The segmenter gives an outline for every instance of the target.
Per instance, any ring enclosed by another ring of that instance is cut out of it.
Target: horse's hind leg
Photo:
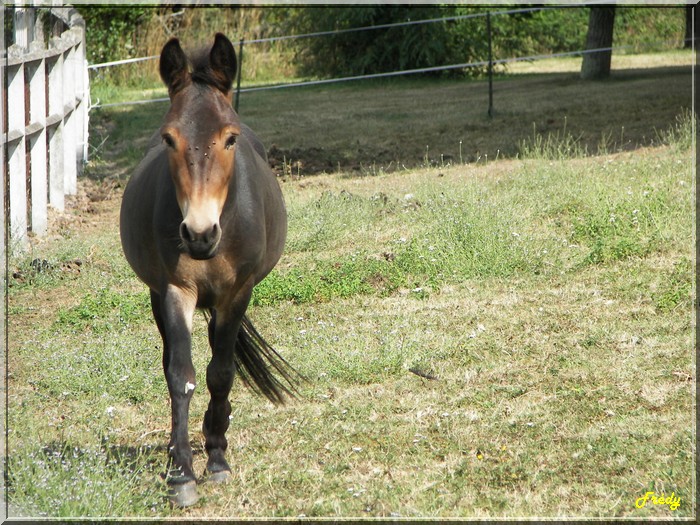
[[[237,301],[225,312],[219,311],[212,311],[212,317],[209,323],[209,338],[212,351],[212,358],[207,368],[207,384],[211,397],[210,402],[203,421],[203,432],[205,436],[205,447],[208,454],[207,470],[212,481],[225,481],[230,475],[230,467],[225,458],[225,454],[227,447],[227,441],[225,434],[229,426],[229,417],[231,413],[231,406],[228,397],[231,390],[236,370],[234,358],[234,351],[240,325],[250,297],[250,292],[240,294]]]
[[[191,324],[195,305],[193,300],[181,291],[170,286],[163,297],[151,291],[151,302],[154,317],[163,340],[163,365],[171,401],[172,430],[169,446],[169,465],[167,482],[170,488],[170,497],[173,504],[183,507],[191,505],[197,501],[196,482],[192,464],[193,458],[188,436],[188,414],[190,401],[195,387],[195,373],[191,357]]]

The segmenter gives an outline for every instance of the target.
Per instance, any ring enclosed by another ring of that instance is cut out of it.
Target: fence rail
[[[7,49],[2,70],[7,91],[7,106],[3,121],[2,140],[7,161],[3,163],[3,176],[2,195],[4,220],[9,223],[8,238],[19,250],[28,245],[28,232],[43,236],[48,230],[48,206],[63,210],[66,196],[77,192],[77,177],[87,159],[89,85],[85,47],[85,23],[74,8],[52,8],[50,14],[60,27],[45,47],[41,31],[42,25],[34,20],[34,10],[30,8],[15,8],[15,43]]]

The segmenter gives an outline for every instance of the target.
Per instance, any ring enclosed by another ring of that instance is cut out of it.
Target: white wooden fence
[[[46,47],[42,33],[43,22],[35,20],[35,8],[16,8],[4,16],[14,16],[15,27],[14,44],[7,49],[4,67],[7,106],[3,121],[3,141],[7,158],[3,165],[2,201],[4,219],[9,222],[9,238],[12,248],[21,250],[27,247],[30,232],[40,236],[47,232],[48,220],[48,205],[63,211],[65,195],[75,194],[77,190],[77,176],[87,159],[89,89],[85,45],[85,23],[74,8],[52,8],[49,13],[64,30],[49,40]]]

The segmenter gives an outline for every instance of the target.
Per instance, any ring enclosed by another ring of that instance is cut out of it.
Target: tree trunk
[[[589,24],[586,42],[586,49],[610,48],[612,46],[615,11],[615,7],[590,7]],[[597,52],[584,54],[581,70],[581,78],[586,80],[607,78],[610,74],[611,60],[611,50]]]

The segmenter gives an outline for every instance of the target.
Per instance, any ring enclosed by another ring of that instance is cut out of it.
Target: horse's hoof
[[[223,483],[228,481],[231,477],[231,470],[223,470],[216,472],[208,472],[208,480],[215,483]]]
[[[187,507],[193,505],[198,501],[199,497],[197,493],[196,481],[192,480],[182,484],[173,484],[169,486],[169,497],[171,505],[175,507]]]

